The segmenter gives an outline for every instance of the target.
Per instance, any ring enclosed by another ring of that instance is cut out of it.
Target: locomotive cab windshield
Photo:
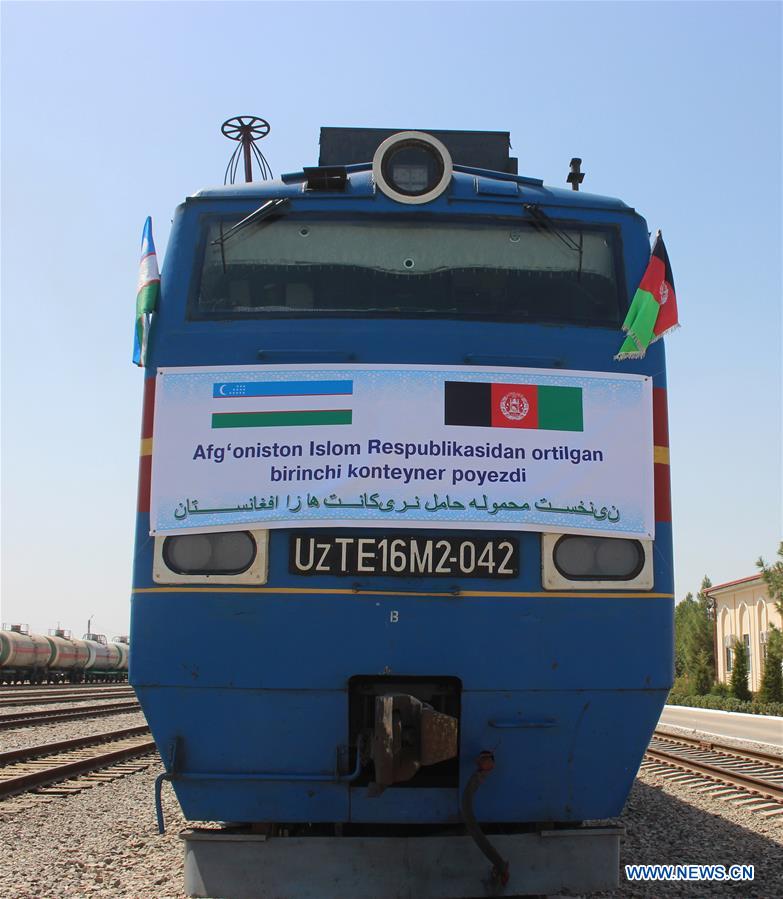
[[[618,326],[621,310],[616,229],[575,224],[546,228],[514,220],[429,222],[401,219],[339,220],[291,217],[249,226],[226,240],[220,239],[236,222],[213,218],[205,227],[200,279],[191,301],[189,315],[193,319],[348,316],[352,317],[455,318],[486,320],[577,323],[588,325]]]

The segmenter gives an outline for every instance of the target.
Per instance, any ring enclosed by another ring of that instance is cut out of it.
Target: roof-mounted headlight
[[[401,203],[420,204],[429,202],[441,195],[450,182],[453,170],[451,157],[446,147],[433,136],[417,131],[405,131],[393,135],[382,142],[376,151],[373,161],[373,177],[384,194]]]

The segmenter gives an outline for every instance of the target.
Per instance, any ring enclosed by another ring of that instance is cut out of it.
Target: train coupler
[[[436,711],[433,707],[409,694],[396,693],[376,696],[374,726],[369,748],[370,757],[374,764],[375,778],[369,789],[370,796],[378,796],[391,784],[412,779],[423,766],[433,765],[456,757],[458,753],[458,718]]]

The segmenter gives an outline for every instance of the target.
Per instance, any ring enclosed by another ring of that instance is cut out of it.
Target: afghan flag
[[[582,388],[521,384],[466,382],[446,381],[444,392],[444,424],[454,426],[513,428],[567,431],[584,431]]]
[[[614,359],[618,360],[643,358],[649,345],[679,326],[674,283],[668,256],[660,230],[658,230],[649,263],[641,282],[634,296],[622,329],[628,335]]]
[[[142,367],[146,365],[147,346],[151,315],[156,310],[160,289],[160,276],[152,233],[151,217],[147,217],[142,234],[141,257],[136,300],[136,317],[134,337],[133,363]]]

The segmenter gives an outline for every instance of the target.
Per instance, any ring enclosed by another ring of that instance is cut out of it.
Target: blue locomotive
[[[664,347],[659,340],[642,359],[615,362],[622,320],[651,255],[647,224],[635,210],[617,199],[553,187],[517,173],[506,132],[433,132],[324,128],[319,164],[272,180],[201,190],[176,210],[147,350],[133,593],[130,674],[182,809],[189,820],[233,822],[231,828],[186,834],[186,885],[191,896],[445,897],[599,889],[617,881],[617,830],[584,824],[619,815],[671,685],[673,584]]]

